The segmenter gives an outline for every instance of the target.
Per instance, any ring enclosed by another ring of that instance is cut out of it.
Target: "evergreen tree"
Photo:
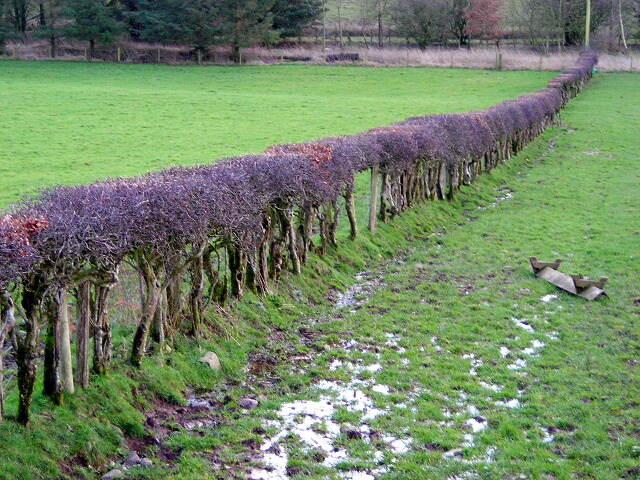
[[[49,40],[51,57],[56,57],[57,44],[58,40],[63,34],[62,23],[65,0],[46,0],[40,4],[40,23],[34,33],[35,36]]]
[[[14,15],[15,11],[13,7],[15,2],[11,2],[8,0],[0,0],[0,55],[5,53],[6,45],[6,41],[13,38],[19,38],[21,34],[16,28],[14,20]]]
[[[233,51],[232,60],[237,63],[241,63],[241,48],[259,44],[270,44],[275,42],[279,37],[278,31],[273,30],[273,17],[272,10],[276,0],[220,0],[216,2],[217,8],[217,33],[220,40],[231,45]]]
[[[66,9],[66,16],[71,20],[71,24],[67,27],[65,31],[67,35],[78,39],[88,41],[90,46],[89,55],[92,59],[95,53],[95,47],[97,43],[112,43],[119,39],[123,31],[121,22],[116,19],[117,11],[116,6],[103,0],[70,0]]]
[[[123,18],[127,24],[131,37],[137,40],[152,42],[192,44],[201,49],[212,42],[213,36],[213,23],[215,16],[212,2],[196,0],[130,0],[123,3]]]
[[[322,0],[276,0],[272,9],[273,17],[273,28],[280,31],[283,37],[292,37],[301,36],[303,29],[319,20],[322,13]]]

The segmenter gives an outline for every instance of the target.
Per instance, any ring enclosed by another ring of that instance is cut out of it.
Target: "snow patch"
[[[481,381],[480,384],[482,387],[495,392],[499,392],[503,390],[504,387],[494,384],[486,383],[488,382]]]
[[[487,421],[484,417],[478,416],[466,420],[465,424],[472,428],[473,433],[476,433],[486,428],[487,426]]]
[[[527,367],[527,361],[523,359],[519,358],[518,357],[513,364],[508,365],[508,369],[513,370],[519,370]]]
[[[535,332],[532,326],[525,320],[518,319],[514,317],[512,317],[512,321],[518,326],[526,331],[527,331],[531,333],[535,333]]]
[[[495,403],[498,406],[503,406],[508,408],[515,409],[520,408],[520,403],[518,399],[509,399],[511,400],[503,401],[499,401]]]

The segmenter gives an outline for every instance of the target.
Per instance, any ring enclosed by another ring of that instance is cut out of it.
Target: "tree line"
[[[231,46],[233,61],[241,61],[241,48],[256,45],[272,45],[287,40],[302,41],[302,37],[321,33],[324,38],[332,35],[340,46],[345,46],[345,36],[361,35],[366,43],[365,25],[377,38],[376,47],[383,48],[386,40],[407,41],[424,49],[431,45],[455,43],[460,46],[468,46],[473,39],[499,43],[501,39],[516,37],[544,50],[582,44],[585,34],[586,1],[560,0],[329,0],[245,0],[43,0],[0,0],[0,54],[7,40],[33,36],[49,40],[51,55],[55,57],[58,43],[64,37],[88,41],[90,57],[98,44],[108,44],[123,39],[153,43],[190,45],[201,56],[210,45],[223,44]],[[623,46],[626,50],[628,36],[638,35],[640,28],[640,2],[636,0],[592,0],[590,31],[606,38],[605,47]]]
[[[321,14],[322,0],[47,0],[39,3],[29,0],[0,0],[0,46],[10,38],[22,38],[30,31],[37,37],[49,39],[53,57],[60,38],[69,37],[88,42],[91,57],[97,44],[112,43],[122,38],[146,42],[189,45],[200,51],[213,44],[223,43],[232,46],[234,60],[239,58],[243,47],[259,44],[270,45],[285,37],[300,36],[304,28],[317,21]]]
[[[556,120],[562,107],[587,84],[598,58],[593,54],[582,54],[577,63],[540,90],[475,112],[419,116],[355,135],[269,147],[264,153],[230,158],[209,166],[177,167],[132,178],[111,179],[87,185],[52,187],[15,205],[0,218],[0,422],[3,402],[2,369],[5,342],[9,344],[17,366],[18,422],[28,425],[43,339],[43,393],[58,404],[77,387],[86,388],[92,375],[105,375],[112,359],[112,316],[109,311],[110,297],[123,269],[137,275],[140,303],[128,359],[131,365],[140,369],[146,356],[170,347],[177,334],[202,335],[213,305],[221,305],[229,298],[241,299],[247,289],[263,294],[271,293],[286,270],[298,275],[312,251],[321,255],[338,246],[339,217],[346,212],[351,240],[359,235],[354,196],[355,175],[370,171],[370,194],[368,198],[368,229],[374,233],[378,222],[387,220],[422,202],[453,198],[463,185],[469,185],[481,174],[508,160]],[[75,323],[75,365],[72,358],[70,323]],[[74,305],[75,322],[70,320],[70,304]]]

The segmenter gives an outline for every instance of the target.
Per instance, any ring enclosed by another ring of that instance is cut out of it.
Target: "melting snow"
[[[343,362],[341,360],[337,359],[336,359],[332,361],[333,362],[329,365],[329,369],[330,371],[334,371],[336,370],[343,365]]]
[[[503,358],[506,358],[507,355],[509,355],[510,351],[506,346],[501,346],[500,349],[500,353]]]
[[[545,303],[547,303],[558,298],[558,296],[554,294],[549,294],[540,298],[541,301]]]
[[[351,340],[345,341],[342,342],[343,347],[347,349],[353,348],[354,347],[358,345],[358,343],[356,340],[352,339]]]
[[[531,333],[535,332],[533,328],[527,321],[518,319],[514,317],[512,320],[518,326],[527,331]]]
[[[406,440],[398,439],[391,436],[387,436],[382,439],[391,446],[394,452],[401,454],[408,452],[411,441],[411,439]]]
[[[513,364],[508,365],[509,370],[519,370],[526,367],[527,365],[527,361],[523,359],[519,358],[518,357]]]
[[[341,478],[343,478],[349,480],[375,480],[374,476],[364,472],[346,472],[341,474]]]
[[[372,391],[386,395],[390,394],[390,387],[386,385],[377,384],[372,387]]]
[[[520,408],[520,403],[518,399],[510,399],[512,400],[504,401],[499,401],[495,403],[498,406],[503,406],[514,409]]]
[[[499,392],[503,390],[504,387],[498,385],[487,383],[483,381],[481,381],[480,384],[482,387],[493,391],[495,392]]]
[[[465,423],[472,428],[473,433],[476,433],[486,428],[487,426],[487,422],[485,418],[480,416],[476,416],[476,417],[468,419]]]

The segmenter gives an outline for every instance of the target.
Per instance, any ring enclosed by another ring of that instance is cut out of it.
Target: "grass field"
[[[147,479],[269,478],[392,479],[599,479],[638,478],[640,467],[640,328],[640,261],[638,257],[640,197],[636,132],[640,129],[640,84],[637,74],[596,75],[589,87],[562,112],[563,127],[550,129],[520,155],[464,189],[453,202],[429,202],[380,227],[376,237],[365,232],[352,244],[343,236],[340,249],[322,258],[313,257],[299,278],[285,279],[277,294],[260,297],[248,293],[244,302],[226,307],[231,316],[211,315],[207,321],[224,335],[206,340],[178,339],[173,352],[146,358],[143,370],[135,372],[124,365],[132,326],[130,321],[116,325],[114,350],[116,370],[58,408],[36,395],[33,427],[29,432],[8,419],[0,428],[0,478],[98,478],[133,449],[153,460],[154,467],[129,469],[126,478]],[[560,270],[592,277],[609,276],[608,297],[592,303],[560,292],[528,271],[528,256],[566,259]],[[496,86],[479,101],[472,76],[487,78],[486,72],[410,71],[406,74],[443,74],[463,74],[474,93],[460,89],[441,102],[451,77],[435,90],[431,109],[468,110],[496,102]],[[223,371],[213,374],[196,361],[209,348],[221,357]],[[530,90],[538,89],[548,76],[523,73],[510,78],[530,78]],[[247,396],[261,401],[259,407],[245,412],[236,402]],[[15,391],[10,388],[8,415],[15,414]]]
[[[324,136],[354,133],[419,114],[460,111],[482,108],[543,86],[553,74],[524,72],[473,72],[465,70],[296,66],[248,67],[181,67],[104,64],[2,61],[0,65],[0,101],[3,107],[0,117],[0,206],[18,200],[22,194],[58,183],[83,183],[111,176],[129,176],[177,164],[207,163],[222,157],[259,152],[271,144],[315,139]]]

